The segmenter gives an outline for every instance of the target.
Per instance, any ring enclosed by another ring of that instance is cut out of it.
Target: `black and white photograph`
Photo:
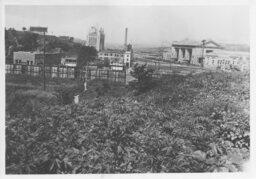
[[[2,1],[2,21],[3,39],[1,49],[3,53],[1,70],[3,78],[1,82],[3,94],[2,127],[3,172],[8,176],[17,174],[38,176],[45,174],[56,176],[56,174],[87,174],[125,174],[163,174],[167,175],[175,173],[179,175],[198,173],[246,173],[252,166],[252,152],[256,150],[251,147],[252,127],[252,106],[251,91],[253,84],[251,73],[255,68],[250,61],[254,60],[251,54],[252,34],[251,9],[256,7],[255,1],[233,4],[158,4],[157,1],[135,3],[120,3],[113,1],[78,3],[71,1],[67,4],[61,1],[55,3],[38,1],[22,3]]]

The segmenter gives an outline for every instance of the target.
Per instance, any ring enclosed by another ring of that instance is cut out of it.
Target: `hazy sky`
[[[6,6],[5,12],[6,16],[6,27],[13,27],[20,30],[22,27],[37,26],[48,26],[48,34],[61,35],[68,35],[86,40],[87,33],[90,26],[97,25],[104,28],[107,43],[124,43],[124,29],[128,26],[128,41],[132,43],[161,45],[165,42],[170,42],[174,40],[182,40],[188,38],[199,40],[207,38],[213,39],[217,42],[238,43],[244,43],[249,44],[249,8],[246,6]]]

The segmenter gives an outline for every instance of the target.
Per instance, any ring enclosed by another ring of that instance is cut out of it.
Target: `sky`
[[[5,9],[5,25],[7,28],[11,27],[20,30],[24,27],[28,28],[31,26],[44,26],[48,27],[48,34],[53,35],[66,35],[71,36],[85,40],[89,30],[90,26],[94,26],[103,27],[105,32],[105,43],[123,44],[125,28],[128,27],[128,42],[135,44],[161,45],[170,43],[176,40],[182,40],[186,38],[197,40],[207,39],[211,39],[217,42],[226,43],[249,44],[249,40],[250,36],[249,31],[249,6],[50,6],[8,5]]]

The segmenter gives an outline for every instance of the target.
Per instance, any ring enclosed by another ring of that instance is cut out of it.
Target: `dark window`
[[[214,51],[213,50],[206,50],[206,53],[210,53]]]
[[[182,55],[184,59],[185,56],[185,50],[182,50]]]

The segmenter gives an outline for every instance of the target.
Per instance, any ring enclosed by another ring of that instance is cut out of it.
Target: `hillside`
[[[79,105],[69,104],[65,105],[57,102],[58,96],[57,90],[51,94],[34,91],[24,92],[17,90],[9,91],[7,98],[12,100],[7,101],[6,136],[7,143],[6,150],[6,173],[18,173],[22,174],[35,173],[110,173],[183,172],[234,172],[242,170],[243,163],[249,159],[250,138],[249,133],[249,74],[217,72],[209,72],[191,76],[182,76],[174,75],[161,78],[150,90],[136,95],[132,86],[113,85],[103,81],[92,81],[88,86],[88,91],[81,94],[82,98]],[[24,106],[24,111],[20,110],[19,106]],[[14,110],[16,105],[19,110]],[[51,97],[53,102],[49,104]]]
[[[35,51],[37,50],[42,51],[43,49],[43,42],[44,44],[43,35],[32,33],[28,31],[19,31],[11,28],[9,29],[5,29],[5,44],[6,60],[7,62],[11,61],[12,57],[14,51]],[[55,50],[56,49],[60,49],[64,52],[68,54],[70,53],[72,54],[77,53],[78,49],[82,46],[82,44],[67,40],[64,40],[56,36],[50,35],[46,35],[45,42],[46,52],[51,52]]]

